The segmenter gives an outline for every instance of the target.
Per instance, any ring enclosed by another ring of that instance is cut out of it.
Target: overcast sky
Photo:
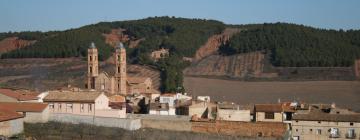
[[[46,31],[51,30],[62,30],[78,27],[103,21],[116,21],[134,19],[138,19],[156,16],[170,16],[192,18],[202,18],[219,20],[229,24],[242,24],[272,22],[287,22],[307,25],[320,28],[343,29],[360,29],[360,0],[176,0],[82,0],[0,0],[0,32],[34,30]]]

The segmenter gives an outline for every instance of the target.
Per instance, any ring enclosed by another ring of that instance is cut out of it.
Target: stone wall
[[[47,106],[46,109],[43,110],[43,112],[26,112],[26,114],[24,118],[24,122],[29,123],[43,123],[48,122],[49,118],[49,109]]]
[[[141,128],[141,123],[140,119],[126,119],[120,118],[100,117],[93,116],[81,115],[67,114],[57,113],[52,113],[54,114],[50,114],[49,121],[61,122],[65,123],[80,124],[78,123],[90,124],[98,126],[111,127],[115,127],[122,128],[128,130],[136,130]]]
[[[278,138],[282,138],[286,132],[287,130],[286,124],[280,123],[275,123],[255,122],[257,123],[249,122],[239,122],[221,121],[218,121],[214,122],[192,122],[192,132],[210,133],[224,135],[240,136],[245,137],[265,137]]]
[[[192,119],[188,116],[174,115],[157,115],[139,114],[128,114],[128,118],[134,118],[141,119],[141,122],[142,128],[151,128],[164,130],[179,131],[191,131],[191,124],[190,119]]]
[[[23,122],[23,118],[19,118],[17,119],[6,121],[0,122],[0,135],[7,136],[11,136],[17,134],[22,133],[24,129]]]

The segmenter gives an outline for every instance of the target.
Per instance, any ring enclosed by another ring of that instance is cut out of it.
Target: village
[[[309,103],[298,101],[279,101],[273,104],[241,104],[225,101],[213,101],[210,96],[192,96],[192,93],[162,93],[157,89],[153,89],[151,77],[135,77],[127,75],[126,50],[121,42],[116,47],[114,65],[110,65],[105,69],[99,69],[98,52],[95,44],[91,43],[88,49],[87,61],[88,65],[87,77],[84,81],[84,87],[74,87],[70,85],[56,90],[51,90],[40,93],[22,89],[0,89],[0,136],[8,137],[24,132],[24,123],[45,123],[51,121],[78,124],[83,123],[100,126],[117,127],[129,130],[136,130],[142,128],[149,128],[206,133],[213,133],[226,135],[252,137],[271,137],[283,139],[304,140],[316,139],[320,140],[333,139],[360,139],[360,113],[355,112],[350,109],[338,107],[335,102],[331,104]],[[165,57],[169,53],[164,48],[151,54],[154,59]]]

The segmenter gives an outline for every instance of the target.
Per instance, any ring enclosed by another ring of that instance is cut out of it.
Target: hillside
[[[1,55],[1,59],[16,58],[76,58],[80,59],[86,57],[89,43],[94,41],[99,51],[99,60],[110,62],[114,46],[119,42],[123,42],[127,48],[128,63],[149,66],[160,71],[161,78],[160,86],[163,92],[174,92],[183,86],[183,70],[187,67],[184,74],[194,76],[237,78],[271,78],[275,80],[355,80],[354,75],[358,75],[358,70],[354,71],[353,66],[355,60],[360,58],[360,30],[339,31],[313,28],[301,25],[283,23],[238,25],[226,25],[219,21],[211,20],[178,18],[172,17],[153,17],[144,19],[124,21],[102,22],[64,31],[36,32],[16,32],[0,33],[0,42],[6,42],[10,38],[17,40],[16,45],[0,45],[0,49],[7,50]],[[170,57],[155,62],[148,57],[151,52],[162,48],[169,49]],[[181,60],[184,58],[195,60],[191,65]]]
[[[256,51],[265,51],[271,55],[271,63],[276,66],[293,67],[344,67],[352,66],[357,58],[360,58],[360,31],[355,31],[351,30],[347,31],[339,30],[341,31],[332,30],[318,29],[300,25],[280,23],[274,24],[266,24],[255,26],[252,29],[246,30],[233,36],[226,44],[220,47],[220,53],[227,55],[231,55],[240,53],[244,53]]]
[[[18,88],[33,89],[39,91],[49,90],[56,89],[70,85],[77,87],[84,88],[86,71],[87,71],[87,62],[77,58],[46,59],[34,58],[32,59],[10,59],[0,60],[0,87],[4,86],[7,87]],[[128,70],[127,71],[129,76],[144,76],[152,78],[154,89],[160,89],[160,75],[159,71],[149,67],[136,65],[128,65]],[[100,65],[100,70],[104,70],[108,64],[103,62]]]
[[[190,66],[184,70],[184,74],[192,76],[215,76],[220,77],[239,78],[243,78],[250,75],[253,77],[262,77],[264,70],[265,58],[264,60],[265,55],[260,52],[253,52],[251,53],[238,54],[229,56],[213,55],[209,56]]]
[[[15,50],[32,45],[33,44],[37,41],[35,40],[26,40],[20,39],[17,37],[7,37],[9,38],[4,38],[4,39],[0,41],[0,54],[3,53],[9,52]]]

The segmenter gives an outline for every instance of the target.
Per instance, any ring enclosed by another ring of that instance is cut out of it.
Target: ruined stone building
[[[93,42],[88,50],[88,66],[86,88],[95,90],[99,91],[103,91],[112,94],[119,94],[124,95],[138,93],[152,93],[152,80],[148,77],[133,77],[127,76],[126,64],[126,50],[121,42],[116,48],[115,55],[115,65],[106,65],[103,69],[99,71],[98,51]]]

